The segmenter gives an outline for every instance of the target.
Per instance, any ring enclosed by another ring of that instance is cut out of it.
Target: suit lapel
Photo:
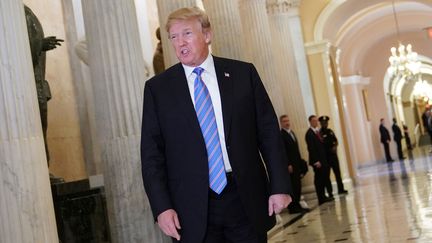
[[[190,92],[188,87],[187,80],[185,75],[184,70],[181,64],[176,64],[175,69],[170,78],[171,85],[173,92],[172,93],[177,101],[178,108],[189,122],[194,133],[195,134],[202,138],[201,128],[200,128],[197,116],[196,115],[195,109],[192,101]]]
[[[225,140],[228,141],[229,136],[230,132],[232,112],[233,107],[233,82],[234,74],[230,68],[219,58],[213,56],[214,62],[218,83],[221,100],[225,136]]]

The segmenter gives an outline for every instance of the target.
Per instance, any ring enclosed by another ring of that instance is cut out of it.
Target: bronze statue
[[[153,66],[155,75],[162,73],[165,69],[164,61],[163,52],[161,41],[160,28],[158,27],[156,31],[156,36],[159,41],[156,48],[153,59]]]
[[[58,39],[54,36],[44,37],[43,29],[38,19],[31,9],[25,5],[24,6],[30,45],[35,78],[37,93],[39,107],[46,153],[48,164],[49,162],[49,154],[48,150],[46,137],[47,129],[47,102],[51,99],[51,95],[50,88],[48,83],[45,79],[45,74],[46,52],[53,49],[61,45],[62,39]]]

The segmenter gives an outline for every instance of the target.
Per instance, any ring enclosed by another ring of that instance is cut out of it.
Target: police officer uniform
[[[327,127],[328,121],[331,119],[327,116],[322,116],[318,119],[321,125],[320,133],[323,139],[324,144],[326,152],[328,164],[333,171],[337,182],[338,192],[340,194],[344,194],[349,193],[344,188],[340,171],[340,167],[337,152],[338,141],[335,134],[332,130]],[[327,188],[332,185],[325,185],[329,194],[331,192],[331,188]]]

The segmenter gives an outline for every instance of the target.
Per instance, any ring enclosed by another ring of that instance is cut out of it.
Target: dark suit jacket
[[[380,137],[381,143],[387,143],[387,141],[391,140],[391,139],[388,129],[384,127],[385,126],[381,124],[379,127],[380,135],[381,139]]]
[[[401,141],[402,137],[402,133],[401,130],[397,124],[393,124],[392,126],[392,130],[394,135],[394,140],[397,141]]]
[[[322,165],[322,166],[326,166],[327,164],[326,152],[325,147],[323,141],[322,142],[311,128],[309,128],[306,133],[305,137],[307,145],[309,156],[309,163],[315,170],[314,164],[319,161]]]
[[[302,159],[301,156],[299,149],[298,141],[296,136],[295,136],[294,132],[290,131],[294,134],[295,140],[292,137],[288,132],[283,129],[281,129],[281,134],[283,142],[285,146],[285,150],[288,162],[288,165],[292,165],[295,169],[299,169],[301,165],[300,164]]]
[[[208,162],[205,144],[191,98],[182,64],[176,64],[161,74],[146,82],[144,94],[143,121],[141,147],[142,171],[145,189],[155,218],[165,210],[172,208],[179,214],[182,242],[201,242],[206,231],[209,184]],[[275,217],[268,217],[268,198],[270,194],[290,193],[290,185],[277,118],[269,98],[253,64],[222,58],[214,57],[214,63],[220,90],[226,146],[241,201],[252,224],[258,232],[263,233],[270,229],[275,223]]]

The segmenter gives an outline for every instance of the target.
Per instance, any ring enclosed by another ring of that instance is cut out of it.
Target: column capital
[[[298,9],[298,8],[300,4],[300,0],[266,0],[266,5],[268,14],[286,13],[290,12],[294,10]]]
[[[325,40],[321,41],[309,42],[305,43],[306,54],[311,55],[321,53],[329,53],[331,45],[331,44],[328,40]]]

